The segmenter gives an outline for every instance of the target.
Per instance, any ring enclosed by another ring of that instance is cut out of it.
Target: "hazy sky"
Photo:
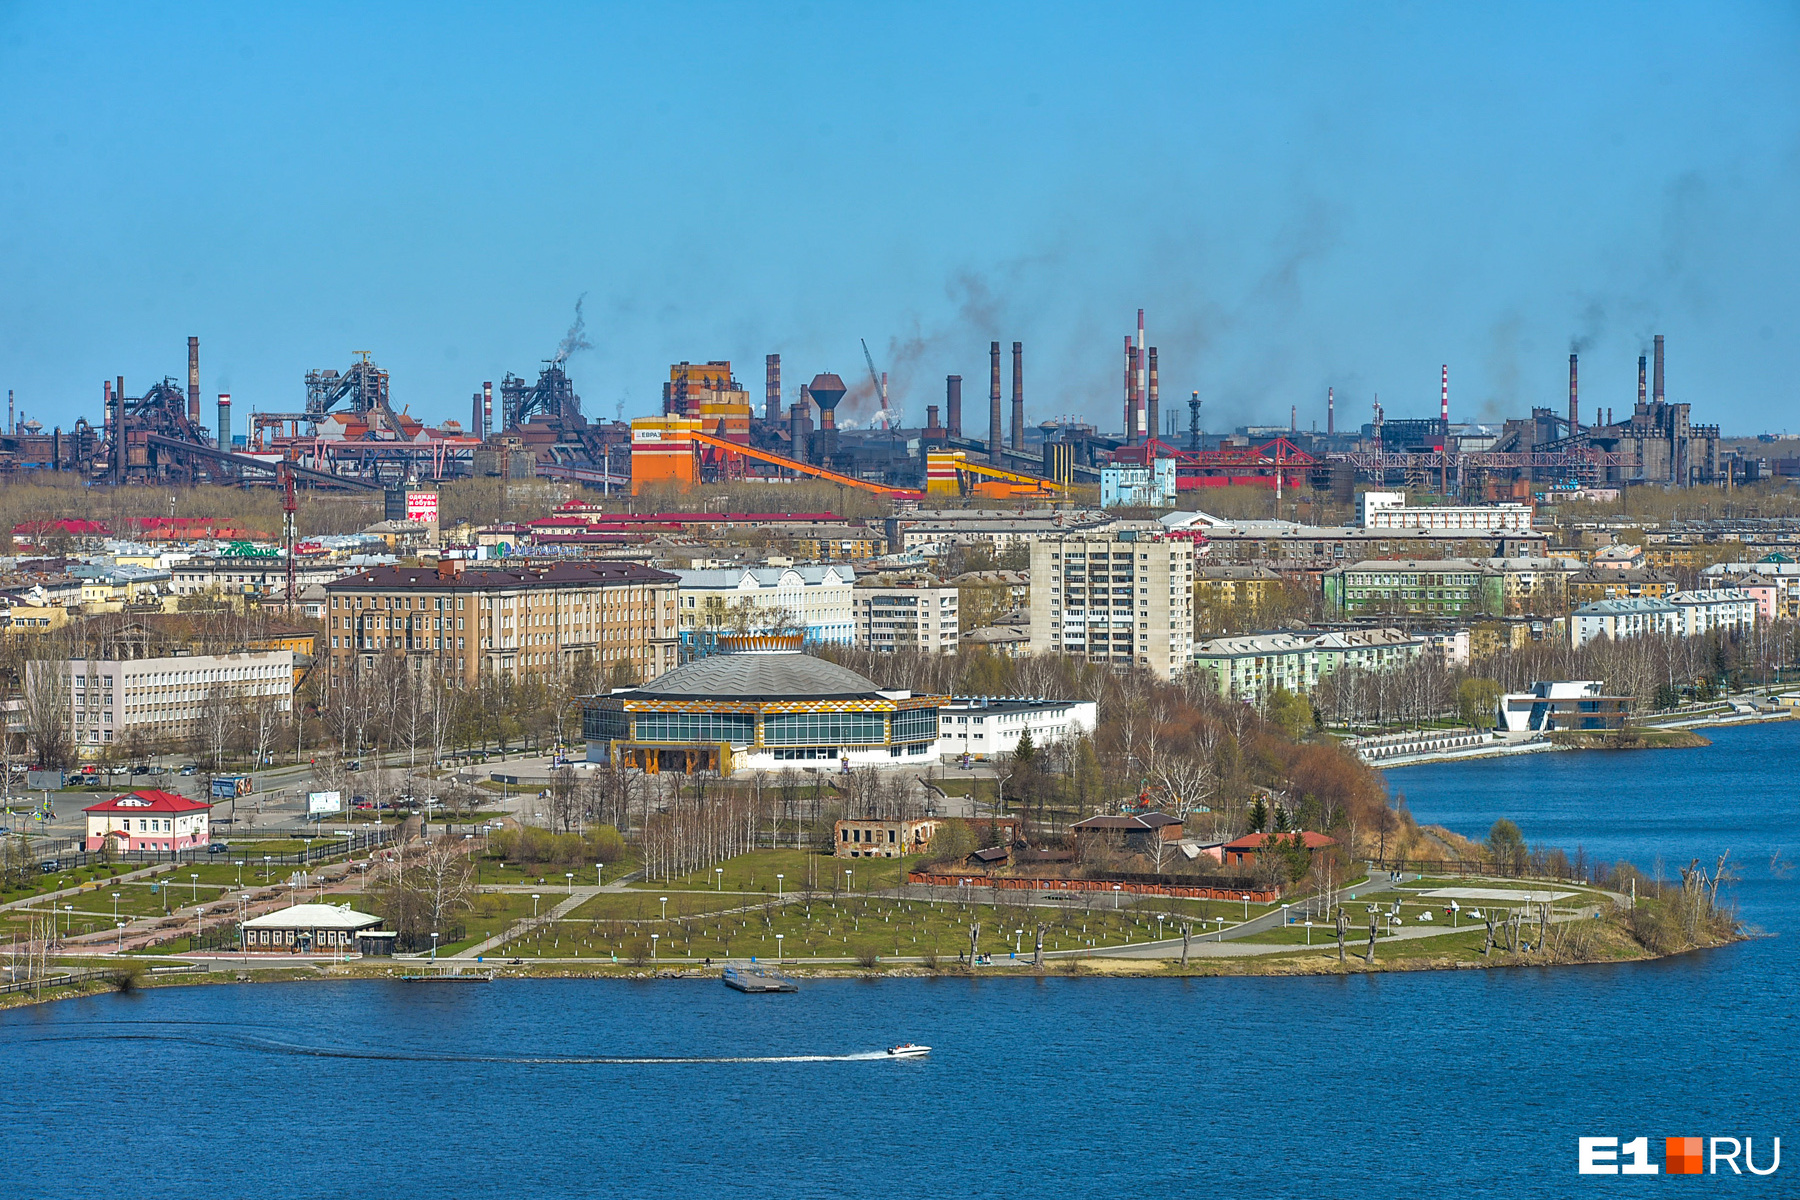
[[[1635,359],[1655,331],[1668,335],[1668,394],[1733,433],[1793,427],[1800,342],[1800,9],[1782,5],[684,5],[0,5],[0,385],[45,424],[98,419],[102,378],[185,376],[185,337],[201,337],[204,396],[230,390],[240,411],[299,409],[308,368],[343,368],[360,349],[391,371],[393,400],[428,418],[467,418],[470,393],[509,370],[533,378],[584,296],[592,348],[569,365],[590,416],[652,412],[670,361],[730,358],[760,404],[764,353],[782,352],[790,390],[820,370],[863,382],[862,337],[915,421],[957,371],[971,400],[984,394],[988,340],[1024,341],[1029,419],[1072,413],[1118,428],[1122,338],[1145,306],[1168,403],[1199,389],[1209,430],[1246,422],[1322,421],[1326,386],[1337,386],[1341,424],[1366,421],[1373,392],[1395,418],[1435,412],[1439,364],[1450,364],[1453,417],[1494,419],[1566,400],[1567,353],[1581,342],[1584,414],[1635,400]]]

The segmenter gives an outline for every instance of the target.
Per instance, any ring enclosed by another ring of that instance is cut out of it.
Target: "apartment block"
[[[33,662],[27,665],[27,690],[52,689],[49,698],[68,705],[73,740],[79,752],[94,753],[102,746],[122,742],[133,731],[162,744],[181,742],[198,735],[209,713],[216,713],[221,705],[236,708],[268,703],[281,712],[291,711],[294,682],[293,655],[287,650],[220,655],[191,655],[114,659],[77,659]]]
[[[1369,560],[1324,572],[1322,583],[1327,608],[1343,615],[1394,613],[1441,616],[1501,615],[1504,605],[1504,581],[1500,573],[1471,558],[1436,560]]]
[[[1320,681],[1341,670],[1385,671],[1400,668],[1421,656],[1430,643],[1427,637],[1410,635],[1398,629],[1382,628],[1313,634],[1287,633],[1213,639],[1199,644],[1194,651],[1193,669],[1210,678],[1221,695],[1260,705],[1279,688],[1298,695],[1310,692]]]
[[[805,643],[851,645],[855,642],[854,571],[847,565],[802,565],[676,570],[679,594],[679,636],[684,647],[691,652],[710,653],[719,633],[779,632],[791,625],[793,632],[804,633]]]
[[[1117,667],[1139,666],[1164,679],[1178,676],[1188,665],[1192,644],[1195,549],[1190,541],[1169,536],[1157,522],[1118,522],[1101,529],[1040,537],[1031,548],[1031,648],[1034,653],[1065,653]]]
[[[1434,505],[1428,506],[1408,506],[1405,492],[1367,491],[1357,496],[1357,524],[1366,529],[1393,529],[1410,528],[1446,532],[1468,532],[1529,531],[1532,525],[1533,510],[1530,505],[1511,503],[1471,506]]]
[[[413,667],[473,684],[484,674],[565,674],[584,661],[603,669],[624,661],[646,682],[677,665],[677,579],[671,574],[628,562],[559,563],[546,567],[486,568],[447,558],[434,568],[382,566],[326,584],[326,651],[334,677],[358,667],[372,668],[381,656],[403,658]]]
[[[858,586],[853,589],[856,647],[887,652],[910,650],[949,655],[957,650],[959,635],[959,590],[954,587],[897,584],[886,586]]]

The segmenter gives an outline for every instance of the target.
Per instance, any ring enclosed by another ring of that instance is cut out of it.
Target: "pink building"
[[[212,805],[162,790],[146,789],[117,796],[86,808],[87,826],[85,850],[98,851],[110,838],[113,849],[120,850],[176,851],[210,844],[209,816]]]

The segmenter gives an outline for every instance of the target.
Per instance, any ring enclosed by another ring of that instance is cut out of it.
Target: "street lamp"
[[[437,946],[439,935],[438,931],[432,931],[430,936],[432,940],[431,955],[432,962],[435,962],[437,951]]]
[[[852,868],[846,868],[846,891],[853,892],[853,876],[854,872]]]
[[[540,898],[539,894],[534,893],[531,897],[533,901],[533,919],[536,919],[538,912],[538,903]]]
[[[191,885],[191,903],[197,903],[197,881],[198,877],[197,873],[190,873]]]
[[[777,944],[777,961],[779,965],[783,960],[783,951],[782,942],[785,935],[777,932],[776,936]]]
[[[1310,937],[1314,922],[1309,918],[1305,923],[1307,932],[1306,937],[1307,939],[1306,944],[1310,947]]]
[[[658,944],[660,937],[660,933],[653,933],[652,936],[653,947],[652,948],[653,952],[652,955],[654,961],[657,957]]]
[[[597,886],[603,885],[603,863],[596,862],[597,882]]]
[[[113,917],[117,922],[118,916],[118,902],[121,896],[118,892],[112,893],[113,907]]]
[[[716,892],[722,892],[722,881],[723,867],[714,867],[715,875],[715,888]]]
[[[123,931],[127,922],[120,920],[116,922],[118,933],[118,941],[117,952],[122,954],[122,945]]]
[[[565,874],[568,881],[568,893],[572,896],[573,888],[573,872],[566,872]]]
[[[1120,894],[1123,888],[1118,884],[1114,884],[1112,889],[1115,897],[1115,911],[1118,911],[1120,906]]]
[[[659,897],[659,902],[661,906],[661,919],[666,920],[666,906],[668,899],[666,896]]]
[[[1015,958],[1020,951],[1022,941],[1022,929],[1015,929],[1015,950],[1014,954]]]
[[[242,868],[245,864],[244,860],[236,860],[235,865],[237,869],[237,882],[236,886],[240,891],[242,888]]]
[[[269,877],[270,865],[272,861],[272,856],[265,854],[263,857],[264,865],[265,863],[263,876],[265,880]]]
[[[778,872],[776,876],[778,887],[778,903],[783,897],[783,885],[784,875]]]
[[[72,921],[73,903],[64,905],[66,915],[65,922],[65,936],[72,936]]]
[[[1242,894],[1242,899],[1244,907],[1244,918],[1247,922],[1247,906],[1249,898],[1247,894]]]

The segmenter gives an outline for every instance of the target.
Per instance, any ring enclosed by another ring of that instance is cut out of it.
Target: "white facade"
[[[952,587],[862,586],[853,588],[856,647],[885,653],[903,649],[945,654],[956,652],[959,635],[958,589]]]
[[[853,644],[855,639],[854,574],[848,566],[830,565],[677,571],[680,627],[684,638],[700,630],[731,631],[729,612],[746,605],[772,619],[783,611],[803,628],[808,643]],[[753,620],[747,632],[767,631]]]
[[[1683,618],[1680,611],[1668,600],[1653,598],[1628,598],[1599,601],[1584,605],[1571,614],[1569,624],[1571,643],[1576,649],[1602,636],[1614,640],[1654,634],[1681,636],[1683,632]]]
[[[1101,468],[1100,492],[1102,508],[1129,507],[1165,507],[1174,505],[1176,497],[1176,464],[1174,458],[1153,458],[1148,466],[1108,465]]]
[[[966,753],[972,757],[986,759],[1010,756],[1016,749],[1022,735],[1029,730],[1034,747],[1040,749],[1052,743],[1094,732],[1097,722],[1097,702],[1087,701],[1056,702],[1021,698],[956,697],[938,710],[940,723],[939,752],[947,758],[957,758]]]
[[[1750,631],[1757,620],[1758,602],[1754,594],[1746,590],[1722,588],[1714,590],[1677,592],[1668,598],[1681,614],[1683,635],[1690,637],[1699,636],[1715,630],[1730,631]]]
[[[140,729],[151,739],[164,741],[194,736],[215,697],[233,707],[269,704],[282,713],[291,712],[294,680],[291,650],[211,656],[199,655],[116,660],[81,659],[30,663],[27,672],[27,688],[57,687],[70,705],[72,736],[78,750],[90,754],[102,746],[121,740],[129,729]]]
[[[1090,662],[1143,667],[1164,680],[1177,676],[1188,666],[1192,645],[1195,548],[1190,541],[1169,537],[1157,522],[1116,522],[1105,529],[1040,538],[1031,547],[1031,652],[1080,655]]]
[[[1294,694],[1307,694],[1322,680],[1344,667],[1373,672],[1397,669],[1418,658],[1424,651],[1427,639],[1390,628],[1312,634],[1274,634],[1219,638],[1196,645],[1192,668],[1210,677],[1221,695],[1253,703],[1264,703],[1278,688]]]
[[[1390,529],[1415,528],[1438,532],[1530,531],[1534,510],[1529,505],[1510,503],[1474,506],[1439,506],[1417,507],[1407,506],[1405,492],[1367,491],[1357,496],[1357,524],[1366,529]]]

